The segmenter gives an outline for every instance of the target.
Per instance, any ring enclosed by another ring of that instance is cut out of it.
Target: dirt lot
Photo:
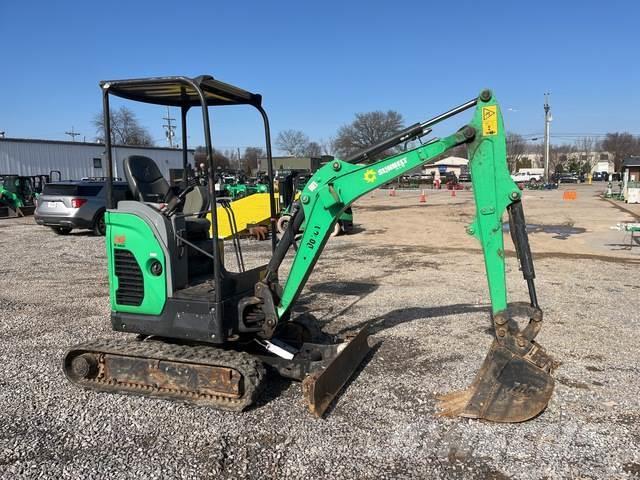
[[[103,239],[79,232],[63,238],[27,219],[0,220],[0,478],[101,478],[631,478],[640,474],[640,356],[637,339],[639,330],[640,246],[629,250],[629,236],[608,227],[640,215],[635,206],[626,211],[596,196],[602,186],[578,185],[576,201],[562,201],[562,191],[525,192],[524,202],[536,264],[538,291],[546,321],[538,340],[560,361],[552,403],[538,418],[523,424],[505,425],[435,416],[435,395],[469,385],[491,342],[488,295],[479,244],[463,232],[475,212],[470,192],[427,192],[427,203],[418,203],[418,192],[400,192],[396,198],[381,190],[360,200],[354,208],[356,231],[351,235],[331,240],[296,309],[297,314],[313,316],[331,333],[345,333],[371,320],[376,350],[324,420],[314,419],[302,409],[300,385],[275,378],[256,407],[240,415],[162,401],[87,392],[75,388],[64,379],[59,364],[66,347],[89,339],[111,337]],[[509,260],[508,273],[510,300],[526,300],[525,286],[513,257]],[[267,256],[267,242],[246,242],[256,261]]]

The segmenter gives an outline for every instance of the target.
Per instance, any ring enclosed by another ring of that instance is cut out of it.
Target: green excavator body
[[[208,221],[179,215],[179,198],[162,186],[159,173],[153,185],[145,179],[153,177],[154,161],[139,157],[125,159],[124,172],[137,202],[127,201],[112,206],[105,215],[112,326],[116,330],[138,334],[138,343],[95,343],[73,347],[65,357],[64,370],[71,381],[89,389],[158,396],[239,411],[252,403],[259,391],[266,364],[285,376],[303,381],[303,390],[309,409],[318,416],[323,413],[369,351],[366,328],[336,344],[320,344],[312,331],[290,314],[336,224],[357,199],[416,168],[432,162],[454,147],[467,144],[477,214],[466,230],[478,240],[483,251],[495,338],[483,365],[470,389],[442,397],[442,413],[502,422],[520,422],[536,416],[546,407],[553,390],[553,360],[535,340],[543,319],[535,291],[533,263],[525,228],[520,192],[507,169],[505,132],[499,105],[491,91],[484,90],[477,98],[421,124],[417,124],[349,159],[331,161],[314,173],[291,208],[291,219],[267,264],[245,271],[238,242],[233,242],[240,272],[225,269],[223,249],[215,234],[210,238]],[[200,91],[202,102],[213,91],[217,102],[223,93],[238,102],[257,102],[247,91],[245,97],[235,88],[204,77],[190,79],[169,77],[135,82],[110,82],[103,84],[130,99],[140,95],[146,101],[171,90],[141,90],[141,86],[170,82]],[[529,292],[529,303],[507,303],[503,219],[508,214],[511,234]],[[453,134],[371,161],[380,153],[428,134],[432,125],[470,108],[476,108],[471,121]],[[280,279],[279,268],[289,249],[297,244],[288,275]],[[152,189],[154,194],[155,205],[145,197]],[[178,103],[184,96],[166,99]],[[517,318],[522,317],[526,326],[521,328]]]

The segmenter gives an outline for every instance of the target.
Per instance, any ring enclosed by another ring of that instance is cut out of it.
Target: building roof
[[[636,157],[632,156],[624,160],[622,166],[623,168],[628,167],[640,167],[640,157]]]
[[[32,143],[45,144],[69,145],[80,146],[105,147],[103,143],[72,141],[41,139],[23,138],[8,138],[4,137],[0,138],[0,142]],[[113,145],[113,147],[118,147],[132,149],[144,149],[163,150],[176,151],[180,152],[181,148],[176,148],[152,146],[130,145]],[[189,152],[194,152],[194,149],[188,149]]]

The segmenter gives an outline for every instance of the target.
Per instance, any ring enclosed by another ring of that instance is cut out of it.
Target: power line
[[[176,120],[170,116],[170,110],[167,106],[167,116],[162,118],[168,122],[162,125],[165,129],[165,135],[168,142],[170,148],[173,148],[173,139],[175,135],[175,130],[176,126],[172,125],[171,122]]]
[[[64,134],[71,136],[73,142],[75,142],[75,137],[81,135],[81,133],[77,132],[74,131],[74,128],[73,125],[71,131],[64,132],[66,133]]]
[[[544,106],[545,118],[544,143],[544,177],[545,183],[549,183],[549,167],[550,145],[550,125],[552,118],[550,112],[550,108],[549,101],[550,91],[544,94],[545,100]]]

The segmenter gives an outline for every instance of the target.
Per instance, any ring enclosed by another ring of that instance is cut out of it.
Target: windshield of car
[[[55,183],[45,184],[43,191],[43,195],[71,196],[88,197],[97,196],[104,186],[104,183],[84,184],[73,184]]]

